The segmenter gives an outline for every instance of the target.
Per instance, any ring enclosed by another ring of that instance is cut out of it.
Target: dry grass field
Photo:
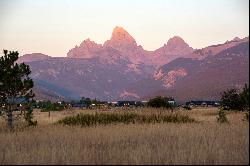
[[[1,118],[0,137],[0,164],[228,164],[249,164],[249,123],[243,120],[243,113],[239,112],[228,112],[227,116],[229,120],[228,124],[219,124],[216,119],[218,108],[197,108],[190,111],[182,110],[177,110],[178,113],[187,115],[199,122],[197,123],[180,123],[182,124],[170,123],[140,124],[114,124],[105,126],[101,125],[90,127],[66,126],[54,124],[59,120],[67,116],[76,115],[77,113],[90,114],[97,112],[116,112],[121,113],[125,111],[141,114],[150,114],[155,113],[172,114],[171,112],[157,109],[124,109],[121,108],[104,111],[96,110],[67,110],[59,112],[51,112],[50,118],[47,112],[34,111],[34,117],[38,122],[38,126],[26,128],[17,127],[14,132],[10,132],[6,131],[5,125]]]

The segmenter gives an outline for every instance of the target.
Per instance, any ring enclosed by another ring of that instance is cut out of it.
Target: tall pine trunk
[[[7,121],[9,129],[12,129],[13,127],[13,116],[11,106],[9,105],[7,112]]]

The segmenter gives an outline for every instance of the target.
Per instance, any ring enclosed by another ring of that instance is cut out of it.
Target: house
[[[73,102],[72,107],[79,108],[87,107],[87,105],[82,103],[74,103]]]
[[[175,101],[173,100],[169,100],[168,103],[172,105],[175,105]]]
[[[142,106],[146,106],[148,102],[149,101],[144,100],[146,101],[142,101],[140,102],[144,105]]]
[[[138,106],[143,106],[143,103],[140,101],[118,101],[117,104],[120,108],[121,107],[127,106],[127,107],[131,106],[140,107]]]
[[[198,100],[196,101],[192,100],[188,102],[186,102],[187,107],[188,106],[215,106],[213,107],[219,106],[219,101],[210,101],[206,100],[208,101]]]

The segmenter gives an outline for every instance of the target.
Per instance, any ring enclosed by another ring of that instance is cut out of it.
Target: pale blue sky
[[[68,50],[81,43],[84,39],[89,38],[101,44],[110,38],[112,31],[115,26],[121,26],[129,32],[136,40],[138,44],[143,46],[146,50],[154,50],[162,46],[171,37],[177,35],[183,38],[188,44],[194,48],[200,48],[214,44],[222,43],[237,36],[241,38],[249,35],[249,0],[0,0],[0,49],[17,50],[22,54],[26,53],[39,52],[53,56],[66,56]]]

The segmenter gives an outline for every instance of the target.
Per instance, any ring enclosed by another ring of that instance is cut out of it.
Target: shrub
[[[29,127],[30,126],[36,126],[37,125],[37,121],[33,121],[32,118],[33,120],[33,110],[30,108],[26,110],[25,113],[24,117]]]
[[[59,124],[68,125],[75,125],[86,126],[99,125],[97,124],[103,125],[121,123],[127,124],[132,123],[163,123],[168,122],[179,123],[183,123],[194,122],[194,120],[188,117],[188,116],[175,114],[169,115],[163,115],[159,114],[159,115],[154,114],[148,115],[140,115],[133,113],[98,113],[94,114],[79,114],[75,116],[67,117],[63,118],[63,119],[58,121]]]
[[[239,94],[242,102],[243,106],[242,106],[244,110],[249,111],[249,87],[246,83],[241,93]]]
[[[245,120],[249,122],[249,112],[246,112],[244,115],[244,119],[242,120],[246,121]]]
[[[170,97],[165,97],[160,96],[156,97],[152,99],[150,99],[147,105],[150,107],[152,107],[161,108],[159,107],[174,109],[172,108],[176,105],[170,103],[170,101],[174,101],[174,99]]]
[[[191,107],[187,105],[186,105],[182,107],[186,110],[191,110]]]
[[[225,114],[224,110],[220,109],[218,114],[217,121],[221,123],[228,123],[228,118],[227,120],[226,113]]]
[[[44,108],[40,111],[42,112],[57,111],[62,111],[64,108],[64,106],[58,103],[48,103],[45,108]]]

